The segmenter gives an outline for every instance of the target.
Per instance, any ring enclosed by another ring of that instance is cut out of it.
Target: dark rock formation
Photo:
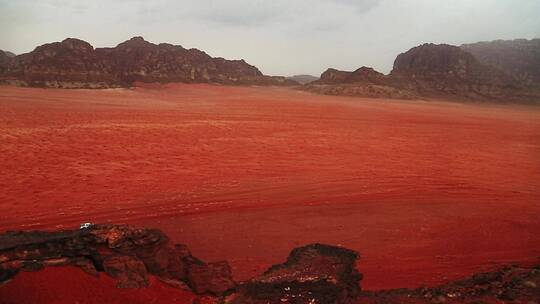
[[[27,85],[32,86],[75,88],[83,87],[90,88],[123,87],[131,86],[135,82],[176,82],[199,83],[244,84],[273,85],[285,85],[298,84],[281,77],[264,76],[256,67],[248,64],[243,60],[228,60],[221,58],[213,58],[204,52],[196,49],[186,49],[181,46],[162,43],[158,45],[146,41],[141,37],[135,37],[112,48],[94,48],[87,42],[71,38],[37,47],[34,51],[14,57],[1,74],[5,82],[10,80],[22,82]]]
[[[289,303],[301,304],[316,303],[334,304],[343,303],[352,303],[360,293],[359,283],[362,277],[355,267],[358,254],[351,250],[333,246],[318,244],[314,244],[294,249],[285,263],[273,266],[262,275],[239,285],[237,292],[225,299],[225,303],[238,304]]]
[[[482,42],[460,45],[462,49],[472,54],[477,60],[486,65],[490,65],[508,73],[521,82],[527,85],[533,85],[540,86],[540,39],[534,39],[530,40],[524,39],[517,39],[515,40],[499,40],[488,42]]]
[[[493,67],[482,64],[470,54],[455,46],[449,45],[423,44],[397,56],[391,75],[395,85],[403,87],[418,92],[422,95],[444,95],[468,97],[505,98],[519,94],[520,86],[519,82],[509,75]]]
[[[330,68],[321,74],[320,79],[314,84],[335,84],[346,83],[348,78],[352,72],[338,70],[336,69]]]
[[[330,68],[321,74],[320,80],[316,81],[315,84],[335,84],[354,83],[377,84],[384,85],[387,80],[384,74],[380,73],[376,71],[372,68],[364,66],[352,72],[338,70]]]
[[[99,225],[88,229],[54,232],[8,232],[0,235],[0,283],[6,283],[20,271],[35,271],[47,266],[59,266],[72,265],[96,276],[103,272],[117,280],[119,288],[138,288],[148,286],[148,276],[153,275],[174,287],[187,288],[204,297],[193,303],[248,304],[286,303],[297,304],[338,304],[361,303],[365,304],[440,303],[537,303],[540,298],[540,265],[528,267],[510,266],[491,272],[476,274],[469,278],[429,288],[384,290],[380,291],[361,291],[359,284],[362,277],[355,267],[358,255],[355,251],[330,245],[314,244],[294,249],[285,263],[273,266],[261,275],[237,285],[232,281],[230,266],[225,262],[205,263],[192,256],[185,245],[168,246],[168,238],[157,229],[137,229],[129,226]]]
[[[406,98],[423,98],[440,97],[448,99],[463,99],[484,100],[503,102],[514,101],[532,103],[540,103],[540,89],[524,83],[507,72],[494,66],[481,62],[471,54],[458,47],[444,44],[425,44],[413,48],[408,51],[397,56],[392,72],[388,75],[384,75],[364,66],[353,72],[346,72],[333,69],[329,69],[321,75],[321,79],[304,86],[303,89],[318,93],[336,95],[354,95],[368,97]]]
[[[236,284],[232,279],[230,268],[226,262],[206,263],[192,256],[185,245],[168,246],[168,239],[161,231],[152,229],[137,229],[129,226],[99,225],[87,229],[55,232],[8,232],[0,235],[0,283],[7,281],[21,271],[32,271],[39,270],[46,266],[55,266],[70,265],[78,267],[93,275],[103,272],[117,279],[119,288],[136,288],[148,286],[148,275],[154,275],[170,285],[178,287],[189,287],[197,294],[221,295],[235,288]]]
[[[540,265],[533,267],[526,267],[510,266],[491,272],[475,274],[470,278],[452,282],[440,286],[428,288],[421,288],[412,290],[408,289],[401,289],[373,292],[363,292],[357,303],[376,304],[423,303],[537,303],[540,299]]]
[[[147,287],[149,283],[148,276],[153,275],[174,287],[189,288],[198,295],[208,295],[214,298],[213,302],[232,303],[329,303],[350,303],[359,295],[361,275],[354,267],[359,254],[351,250],[328,245],[314,244],[294,249],[284,264],[273,266],[263,274],[238,286],[232,279],[231,270],[227,262],[206,263],[192,256],[186,245],[168,246],[168,239],[160,230],[150,229],[139,229],[128,226],[98,225],[87,229],[55,232],[6,232],[0,236],[0,284],[8,281],[21,271],[36,271],[48,266],[64,266],[69,265],[79,267],[88,273],[96,276],[103,272],[117,280],[119,288],[136,288]]]
[[[305,84],[315,81],[319,79],[319,77],[314,76],[310,75],[306,75],[302,74],[303,75],[296,75],[288,77],[286,78],[295,81],[302,85]]]
[[[320,94],[333,95],[358,96],[377,98],[388,98],[409,99],[417,97],[414,93],[404,88],[393,86],[392,81],[389,77],[376,71],[372,68],[366,67],[362,67],[352,72],[336,70],[331,68],[322,73],[320,79],[305,85],[302,89]]]

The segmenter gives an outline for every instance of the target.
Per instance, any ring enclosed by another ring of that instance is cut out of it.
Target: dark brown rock
[[[36,271],[48,266],[76,266],[93,275],[104,272],[118,280],[118,288],[138,288],[148,286],[148,276],[153,275],[173,286],[183,288],[190,286],[198,293],[206,293],[217,296],[235,287],[228,264],[224,262],[208,264],[192,256],[186,246],[180,244],[170,247],[167,236],[157,229],[141,229],[125,225],[95,225],[88,229],[53,232],[32,231],[28,232],[7,232],[0,235],[0,283],[6,282],[21,271]]]
[[[226,303],[244,303],[248,304],[269,303],[293,303],[297,304],[320,303],[332,304],[336,303],[352,303],[360,293],[359,283],[362,277],[355,267],[358,254],[352,250],[323,244],[313,244],[307,246],[294,249],[285,263],[273,266],[262,275],[239,285],[238,292],[225,300]]]
[[[230,267],[227,262],[221,261],[223,262],[209,263],[194,263],[189,265],[187,275],[190,286],[195,293],[200,294],[207,294],[220,295],[232,290],[236,287],[235,282],[231,279],[232,275]]]
[[[514,303],[536,303],[540,298],[540,289],[538,284],[540,281],[540,266],[532,267],[525,267],[511,266],[490,272],[475,274],[470,278],[447,283],[443,285],[428,288],[410,289],[400,289],[372,292],[363,292],[359,299],[358,303],[381,304],[424,303],[502,303],[508,301]]]
[[[103,262],[104,271],[110,276],[117,279],[117,288],[136,288],[147,287],[149,284],[147,272],[146,268],[143,262],[136,258],[128,256],[113,255],[106,258]]]

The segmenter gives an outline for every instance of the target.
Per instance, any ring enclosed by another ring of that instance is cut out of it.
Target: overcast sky
[[[261,69],[263,73],[273,75],[313,74],[318,75],[328,67],[350,70],[366,65],[385,73],[390,71],[396,55],[424,42],[459,44],[486,40],[540,37],[540,0],[246,0],[89,0],[0,0],[0,48],[19,54],[33,50],[35,46],[72,37],[83,39],[95,47],[112,46],[138,35],[154,43],[166,42],[203,50],[211,55],[234,59],[242,58]]]

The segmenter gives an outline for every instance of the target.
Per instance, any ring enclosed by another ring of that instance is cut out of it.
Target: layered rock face
[[[481,42],[461,45],[460,48],[471,54],[482,63],[488,65],[493,66],[511,75],[524,84],[540,86],[540,39],[534,39],[530,40],[524,39],[517,39],[515,40],[499,40],[488,42]]]
[[[94,48],[88,43],[78,39],[68,38],[61,42],[50,43],[38,47],[32,52],[17,56],[11,60],[0,76],[5,80],[19,81],[30,86],[61,87],[71,88],[86,87],[90,88],[113,87],[127,87],[138,81],[143,82],[171,82],[241,84],[282,85],[297,84],[283,77],[272,77],[263,75],[256,67],[248,64],[243,60],[228,60],[221,58],[214,58],[197,49],[186,49],[181,46],[166,44],[157,45],[146,41],[141,37],[135,37],[112,48]]]

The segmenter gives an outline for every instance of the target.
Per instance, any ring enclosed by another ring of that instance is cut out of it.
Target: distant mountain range
[[[352,72],[329,69],[322,74],[320,79],[304,86],[304,90],[331,95],[350,95],[372,97],[403,98],[436,97],[483,100],[532,102],[540,104],[540,46],[539,39],[521,40],[485,42],[466,45],[460,47],[444,44],[423,44],[397,56],[391,74],[385,75],[365,66]]]
[[[263,75],[258,69],[242,60],[229,60],[222,58],[214,58],[197,49],[186,49],[178,45],[150,43],[141,37],[135,37],[112,48],[93,48],[88,42],[71,38],[37,47],[34,51],[16,56],[8,52],[0,51],[0,82],[29,86],[72,88],[130,87],[136,82],[156,82],[217,83],[235,85],[301,85],[301,89],[321,94],[397,98],[414,98],[433,97],[509,101],[540,102],[540,39],[527,40],[523,39],[466,44],[459,47],[445,44],[424,44],[413,48],[397,56],[391,74],[385,75],[367,67],[362,67],[352,72],[329,69],[318,78],[310,75],[299,75],[288,77]]]
[[[536,84],[540,83],[540,39],[534,39],[530,40],[524,39],[518,39],[514,40],[498,40],[490,42],[481,42],[461,45],[462,49],[470,53],[482,63],[493,66],[510,74],[522,82],[529,84]]]
[[[162,43],[158,45],[149,42],[140,37],[135,37],[112,48],[95,48],[87,42],[77,39],[71,38],[37,47],[34,51],[14,57],[5,52],[0,53],[0,76],[3,82],[10,82],[28,86],[56,87],[67,88],[92,88],[125,87],[131,86],[135,82],[170,82],[240,84],[273,85],[294,85],[299,83],[282,77],[275,77],[263,75],[258,69],[242,60],[227,60],[223,58],[213,58],[204,52],[197,49],[186,49],[181,46]]]

